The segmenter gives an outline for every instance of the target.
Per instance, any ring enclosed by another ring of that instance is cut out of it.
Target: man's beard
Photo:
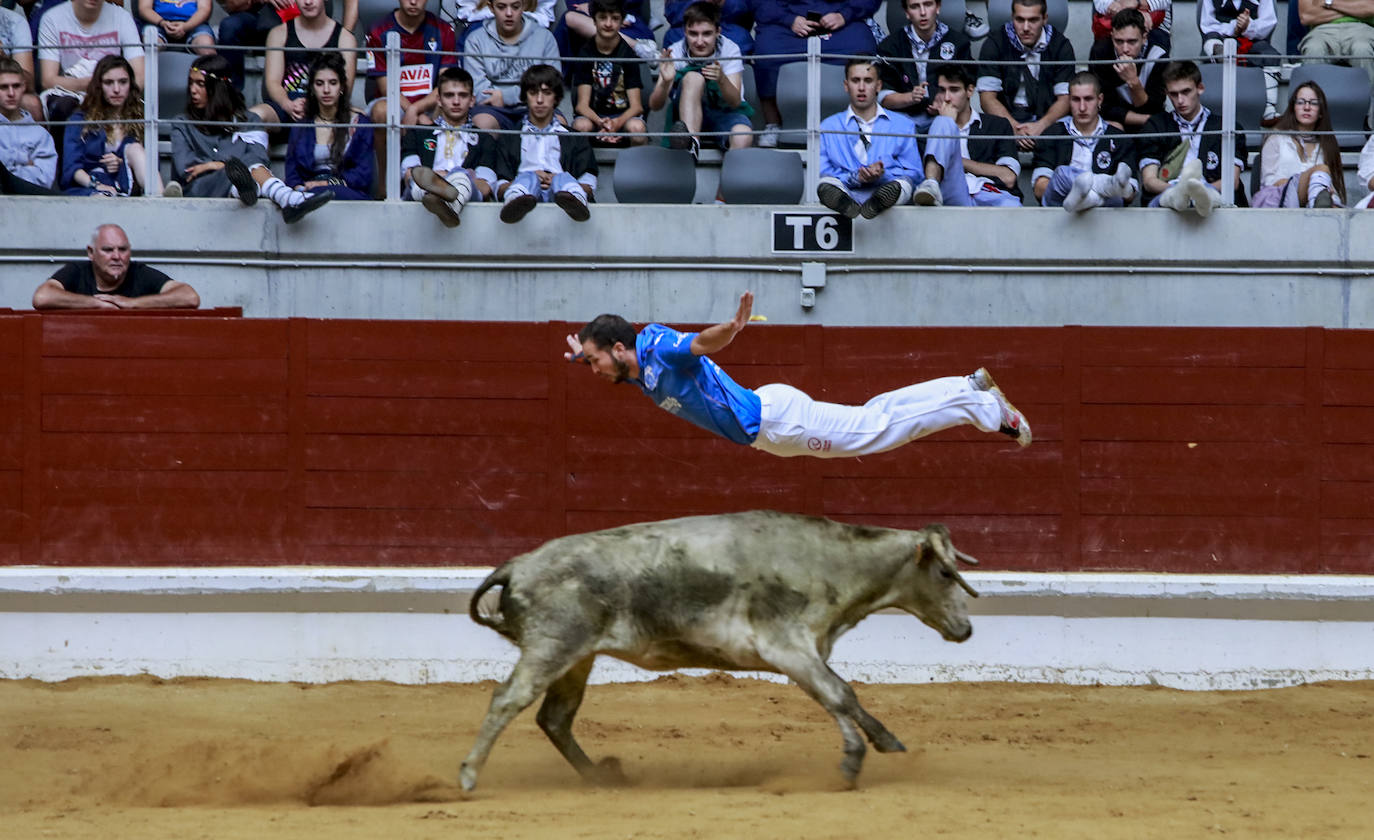
[[[615,369],[615,376],[613,380],[615,384],[623,383],[629,379],[629,368],[628,364],[618,359],[611,358]]]

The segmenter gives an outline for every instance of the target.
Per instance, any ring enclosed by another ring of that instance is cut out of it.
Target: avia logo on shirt
[[[682,405],[675,397],[669,397],[659,403],[659,407],[670,413],[676,414],[682,409]]]
[[[656,387],[659,376],[659,368],[650,366],[645,368],[643,372],[643,376],[646,388],[651,390]]]

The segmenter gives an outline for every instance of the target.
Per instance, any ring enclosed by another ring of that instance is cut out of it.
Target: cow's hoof
[[[464,792],[470,792],[475,789],[477,774],[476,770],[464,764],[460,769],[459,778],[460,786]]]
[[[624,774],[619,758],[607,756],[601,759],[592,769],[589,778],[593,783],[602,786],[624,786],[628,784],[628,780]]]
[[[894,736],[888,736],[890,737],[877,739],[873,743],[873,747],[877,752],[882,753],[905,752],[907,748]]]

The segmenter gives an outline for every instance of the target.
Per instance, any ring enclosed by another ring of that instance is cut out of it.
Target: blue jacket
[[[19,118],[12,122],[0,115],[0,161],[11,174],[28,182],[45,187],[52,187],[57,173],[57,154],[53,139],[46,128],[34,124],[33,117],[21,109]]]
[[[62,162],[61,187],[70,195],[90,195],[95,192],[94,183],[110,184],[123,194],[131,194],[134,186],[132,175],[126,164],[121,163],[117,172],[110,174],[100,162],[106,151],[107,132],[103,127],[98,127],[83,137],[84,115],[81,111],[75,111],[65,129]],[[85,170],[92,177],[92,186],[83,187],[76,184],[74,178],[76,171]],[[125,147],[135,140],[126,134],[114,153],[122,157]]]
[[[345,148],[343,158],[336,171],[316,168],[314,155],[315,139],[315,127],[311,124],[298,125],[291,130],[288,141],[284,179],[288,186],[295,188],[311,180],[331,180],[330,190],[340,199],[371,200],[376,168],[373,147],[373,132],[370,121],[363,115],[355,114],[353,118],[355,129]]]
[[[882,160],[885,166],[884,175],[879,181],[863,184],[857,179],[857,170],[866,164],[859,159],[855,146],[860,142],[857,133],[839,134],[827,132],[858,132],[857,119],[849,108],[822,121],[819,155],[821,177],[835,177],[851,188],[857,189],[874,186],[899,177],[907,177],[919,183],[924,170],[912,120],[900,113],[879,108],[867,154],[869,164]],[[879,136],[885,134],[900,136]]]
[[[749,0],[756,20],[759,25],[770,24],[779,25],[785,28],[790,28],[795,17],[805,17],[809,11],[817,11],[823,15],[838,11],[844,18],[846,25],[864,21],[873,16],[881,5],[881,0]]]

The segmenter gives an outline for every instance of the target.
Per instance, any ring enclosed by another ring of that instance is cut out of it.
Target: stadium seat
[[[1012,0],[988,0],[987,6],[990,31],[989,37],[1011,20],[1011,12]],[[1054,29],[1067,37],[1067,30],[1069,14],[1067,0],[1047,0],[1049,22]]]
[[[187,88],[189,71],[197,55],[179,50],[164,50],[158,50],[158,104],[160,117],[168,119],[183,115],[187,108]],[[170,133],[170,126],[163,126],[159,133]]]
[[[720,193],[726,204],[770,204],[795,205],[801,203],[804,187],[802,158],[797,152],[768,149],[746,148],[728,151],[724,156],[720,179]]]
[[[357,28],[355,32],[359,45],[362,45],[367,33],[381,17],[397,8],[397,0],[358,0],[358,19]],[[427,8],[433,5],[433,0],[429,0],[426,4]],[[339,14],[341,20],[342,11]]]
[[[965,0],[942,0],[940,9],[939,20],[947,24],[955,32],[964,32],[965,22],[965,15],[967,8]],[[888,33],[898,32],[908,24],[903,8],[903,0],[887,0],[886,22]]]
[[[1313,82],[1321,88],[1327,100],[1333,128],[1337,133],[1338,144],[1345,149],[1361,149],[1366,139],[1363,128],[1366,115],[1369,109],[1371,94],[1368,75],[1363,69],[1332,64],[1316,63],[1304,63],[1293,70],[1288,88],[1290,92],[1305,82]]]
[[[625,204],[638,203],[656,203],[689,204],[693,201],[696,191],[695,161],[689,151],[668,149],[657,145],[627,147],[618,153],[612,175],[612,186],[617,202]]]
[[[782,119],[782,131],[779,143],[790,146],[804,146],[806,142],[807,74],[807,65],[805,61],[789,62],[781,66],[778,79],[777,100]],[[844,88],[844,70],[842,65],[822,63],[820,67],[821,119],[848,108],[849,100]]]
[[[1236,95],[1237,123],[1246,129],[1247,145],[1257,147],[1263,140],[1263,134],[1260,130],[1266,102],[1263,69],[1256,67],[1236,67]],[[1222,75],[1224,68],[1220,63],[1200,63],[1199,67],[1204,88],[1201,98],[1202,104],[1215,113],[1221,114],[1223,95]]]

